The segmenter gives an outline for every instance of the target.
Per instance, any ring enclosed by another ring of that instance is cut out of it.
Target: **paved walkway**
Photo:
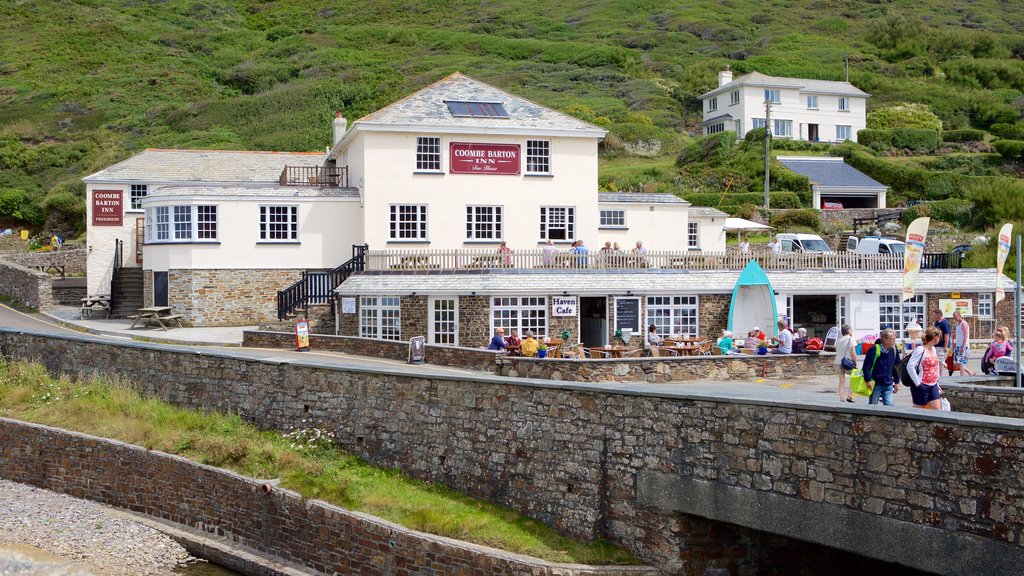
[[[255,330],[257,326],[183,328],[171,327],[164,331],[158,326],[139,326],[131,330],[132,319],[123,319],[81,318],[79,307],[60,306],[52,311],[40,315],[54,322],[75,327],[93,334],[135,339],[142,341],[149,341],[212,346],[240,346],[242,342],[242,331],[247,330]]]

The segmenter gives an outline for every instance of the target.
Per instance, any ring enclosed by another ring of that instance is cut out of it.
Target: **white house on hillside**
[[[731,70],[727,69],[719,73],[719,87],[700,96],[703,109],[703,126],[705,135],[731,130],[741,137],[753,129],[764,127],[766,118],[765,101],[771,101],[772,134],[776,137],[810,141],[837,142],[856,139],[857,132],[866,127],[866,102],[869,95],[848,82],[776,77],[753,72],[735,79]]]

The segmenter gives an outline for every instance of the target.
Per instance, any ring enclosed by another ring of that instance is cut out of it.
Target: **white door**
[[[453,346],[458,346],[458,297],[430,297],[428,307],[429,343],[438,345]]]

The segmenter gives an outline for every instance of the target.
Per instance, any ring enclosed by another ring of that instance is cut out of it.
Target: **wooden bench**
[[[81,299],[80,316],[83,319],[92,316],[93,312],[103,312],[109,319],[110,311],[110,297],[101,295],[99,296],[89,296]]]

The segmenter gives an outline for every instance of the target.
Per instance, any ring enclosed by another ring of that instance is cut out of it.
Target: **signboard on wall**
[[[123,196],[124,194],[122,190],[94,190],[92,197],[92,226],[123,226]]]
[[[343,297],[341,300],[342,309],[342,313],[347,314],[356,314],[356,297]]]
[[[517,175],[521,173],[520,152],[520,146],[516,144],[491,144],[451,142],[450,147],[450,157],[449,161],[450,173],[457,174],[484,174]]]
[[[642,330],[640,316],[640,299],[636,297],[617,298],[615,300],[615,330],[622,330],[623,333],[638,334],[642,334]]]
[[[552,316],[577,316],[577,304],[578,302],[576,297],[564,297],[552,296]]]
[[[307,320],[303,319],[297,320],[295,325],[296,343],[296,347],[298,351],[304,351],[308,350],[310,346],[309,337],[309,325]]]
[[[939,299],[939,307],[945,317],[950,318],[954,312],[959,311],[963,317],[968,317],[973,316],[973,300],[969,299]]]

